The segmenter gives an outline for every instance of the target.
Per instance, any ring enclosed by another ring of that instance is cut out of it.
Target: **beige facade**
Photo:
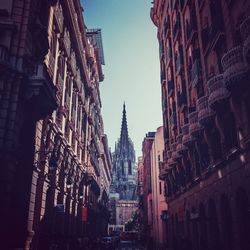
[[[151,158],[151,183],[152,187],[151,206],[150,210],[152,215],[151,228],[151,233],[153,240],[158,247],[163,246],[166,242],[166,220],[164,220],[164,216],[167,211],[167,206],[164,194],[164,181],[159,179],[160,168],[162,165],[163,160],[164,144],[163,131],[163,127],[159,127],[156,131],[154,140],[152,146],[151,151],[152,149]]]

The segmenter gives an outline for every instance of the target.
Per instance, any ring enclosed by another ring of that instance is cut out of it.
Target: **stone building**
[[[0,230],[1,246],[5,249],[49,249],[54,243],[61,249],[72,244],[79,237],[89,235],[96,237],[106,230],[108,218],[108,195],[111,178],[111,159],[100,111],[101,105],[99,90],[99,83],[103,80],[102,65],[104,61],[101,43],[101,30],[87,30],[83,20],[82,8],[79,0],[58,1],[36,0],[2,0],[0,4],[0,112],[0,160],[1,164],[0,173],[1,182],[0,186],[1,204],[0,213],[1,219]]]
[[[166,240],[167,226],[166,222],[167,210],[167,205],[165,201],[164,193],[166,188],[164,181],[160,179],[160,170],[163,165],[164,140],[163,133],[163,127],[161,126],[154,132],[148,133],[144,139],[143,144],[142,156],[139,162],[139,166],[138,170],[140,178],[138,183],[140,188],[139,197],[140,221],[141,225],[147,225],[141,228],[141,233],[145,238],[149,247],[154,247],[157,249],[165,248],[166,244]]]
[[[128,132],[125,103],[123,106],[123,111],[121,131],[120,138],[115,146],[115,150],[112,155],[112,182],[110,188],[110,199],[111,219],[110,224],[118,224],[117,216],[125,214],[125,212],[118,213],[117,209],[119,204],[120,209],[127,209],[127,201],[137,201],[137,172],[135,162],[135,152],[134,148],[133,143],[129,137]],[[126,220],[120,217],[119,221],[124,221]],[[125,205],[121,205],[122,202]],[[130,215],[132,215],[132,209]]]
[[[162,97],[162,110],[163,114],[165,147],[164,158],[164,166],[161,170],[160,176],[167,186],[166,198],[169,206],[168,235],[169,249],[183,249],[184,245],[189,249],[205,249],[248,250],[250,245],[250,215],[249,211],[250,201],[250,187],[249,183],[250,169],[249,137],[250,127],[250,89],[249,85],[250,75],[250,42],[250,2],[242,0],[237,1],[217,0],[171,0],[154,0],[151,12],[151,18],[158,29],[159,50],[160,54]]]
[[[167,226],[166,222],[167,210],[167,205],[165,201],[164,192],[164,181],[159,179],[160,168],[164,165],[162,164],[163,160],[164,144],[163,132],[163,128],[161,125],[156,131],[154,139],[151,150],[151,174],[152,196],[152,216],[151,233],[154,244],[156,248],[162,248],[166,247],[166,242]]]

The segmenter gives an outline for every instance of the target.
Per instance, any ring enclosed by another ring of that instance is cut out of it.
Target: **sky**
[[[150,131],[154,131],[160,126],[162,126],[161,103],[159,52],[159,47],[157,37],[157,30],[150,18],[150,11],[152,0],[80,0],[84,9],[84,21],[88,29],[95,28],[100,28],[102,31],[102,35],[105,63],[103,67],[104,76],[104,80],[100,85],[100,89],[102,105],[102,114],[104,122],[104,130],[108,137],[109,147],[114,150],[115,143],[119,138],[121,127],[123,103],[126,103],[127,119],[129,136],[134,143],[137,158],[141,155],[142,143],[146,133]]]

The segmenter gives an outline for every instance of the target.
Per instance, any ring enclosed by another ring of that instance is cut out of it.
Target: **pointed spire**
[[[124,101],[123,108],[122,124],[121,129],[120,140],[121,144],[126,145],[128,141],[128,130],[127,125],[126,110],[125,103]]]

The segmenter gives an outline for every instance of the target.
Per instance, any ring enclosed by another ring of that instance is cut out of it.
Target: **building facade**
[[[116,224],[122,222],[126,222],[127,217],[132,216],[134,209],[130,209],[130,214],[128,214],[129,208],[128,210],[127,202],[129,205],[129,201],[134,201],[137,205],[137,172],[135,162],[135,152],[132,140],[129,137],[128,132],[125,103],[123,109],[122,121],[120,137],[116,145],[115,146],[115,150],[112,155],[112,182],[110,188],[110,199],[111,219],[110,224]],[[126,215],[124,219],[122,215]]]
[[[12,0],[0,2],[1,11],[0,18],[1,27],[0,50],[0,113],[1,130],[0,139],[1,185],[0,192],[3,203],[0,209],[1,219],[1,245],[6,249],[49,249],[54,243],[60,248],[71,245],[79,237],[90,235],[96,237],[107,229],[108,217],[108,195],[111,178],[111,158],[103,128],[103,123],[100,111],[101,105],[99,90],[99,83],[103,81],[102,64],[104,64],[100,30],[86,30],[79,0],[57,1],[49,1],[31,0],[27,1]],[[99,226],[101,220],[103,225]]]
[[[144,173],[143,174],[142,179],[142,191],[139,199],[140,203],[139,202],[139,207],[143,212],[141,218],[141,222],[143,226],[141,230],[142,237],[144,242],[147,242],[152,241],[151,229],[152,221],[152,199],[151,168],[152,168],[151,163],[151,150],[155,135],[155,132],[148,132],[145,137],[142,144],[142,159],[140,172]]]
[[[160,180],[159,177],[160,169],[163,165],[164,140],[163,133],[163,127],[159,127],[156,131],[154,140],[152,145],[151,152],[151,174],[152,196],[152,224],[150,225],[151,233],[155,248],[162,249],[166,248],[166,242],[167,226],[166,222],[167,210],[167,205],[164,194],[164,181]]]
[[[116,203],[116,224],[119,225],[126,225],[132,217],[136,212],[138,208],[138,204],[137,200],[117,200]]]
[[[161,126],[154,132],[147,133],[144,139],[143,144],[143,153],[142,157],[138,160],[138,182],[139,204],[139,219],[141,227],[141,233],[144,238],[145,236],[145,242],[149,248],[160,249],[165,249],[166,247],[167,224],[166,222],[168,213],[167,209],[168,209],[165,197],[166,186],[163,180],[160,179],[160,172],[163,165],[164,140],[163,133],[163,127]]]
[[[249,52],[250,2],[242,0],[236,1],[216,0],[179,0],[154,0],[151,12],[151,18],[158,29],[158,34],[161,70],[162,104],[165,148],[164,157],[164,166],[161,170],[160,176],[167,186],[166,198],[169,206],[168,230],[169,249],[187,249],[208,249],[245,250],[249,249],[250,243],[249,239],[250,221],[249,207],[250,197],[249,173],[250,169],[249,136],[250,126],[249,113],[250,107],[249,103],[250,91],[249,85],[250,75]]]

